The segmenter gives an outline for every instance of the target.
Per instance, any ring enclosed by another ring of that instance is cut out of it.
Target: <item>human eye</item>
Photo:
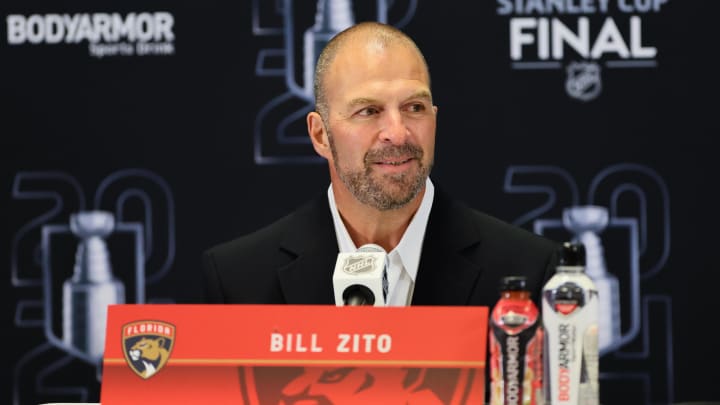
[[[422,103],[415,103],[411,105],[411,111],[416,112],[421,112],[426,110],[426,108],[424,104]]]
[[[408,112],[415,113],[420,113],[425,112],[428,108],[426,104],[422,102],[412,102],[407,105],[406,109]]]
[[[367,117],[375,115],[379,113],[379,109],[373,106],[367,106],[358,110],[356,114],[359,116]]]

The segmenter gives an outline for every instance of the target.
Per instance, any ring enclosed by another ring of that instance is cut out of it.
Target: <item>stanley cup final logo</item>
[[[496,13],[499,18],[507,23],[508,53],[511,69],[520,71],[561,70],[565,66],[566,75],[565,88],[568,97],[584,102],[595,99],[601,94],[601,65],[605,75],[609,70],[626,69],[652,69],[657,67],[658,47],[648,38],[652,38],[652,23],[671,0],[575,2],[554,2],[497,0]]]

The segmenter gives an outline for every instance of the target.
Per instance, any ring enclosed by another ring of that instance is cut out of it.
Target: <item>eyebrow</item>
[[[429,100],[433,99],[432,98],[430,92],[427,90],[421,90],[408,97],[408,99],[423,98]]]
[[[348,103],[348,107],[353,108],[360,105],[375,104],[379,102],[379,100],[373,98],[361,97],[353,99]],[[421,98],[431,101],[432,99],[430,92],[426,90],[421,90],[414,93],[404,100],[409,100]]]
[[[377,100],[375,99],[363,97],[359,97],[351,100],[350,101],[347,105],[351,109],[357,106],[371,104],[377,103]]]

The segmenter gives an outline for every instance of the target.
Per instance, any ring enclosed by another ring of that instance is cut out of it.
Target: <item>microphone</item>
[[[376,244],[367,244],[360,247],[356,252],[348,253],[339,253],[337,259],[333,275],[333,282],[336,306],[386,306],[388,287],[387,269],[388,265],[388,259],[386,251],[380,246]]]

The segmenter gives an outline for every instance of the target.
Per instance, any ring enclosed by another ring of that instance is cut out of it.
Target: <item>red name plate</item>
[[[488,307],[355,307],[276,305],[115,305],[109,307],[101,395],[102,405],[147,403],[158,404],[241,404],[254,405],[277,404],[483,404]]]

